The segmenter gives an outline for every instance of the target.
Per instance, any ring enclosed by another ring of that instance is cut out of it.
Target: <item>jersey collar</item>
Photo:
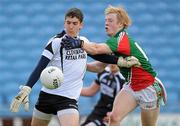
[[[119,31],[118,31],[114,37],[118,37],[121,32],[125,31],[125,28],[123,28]]]

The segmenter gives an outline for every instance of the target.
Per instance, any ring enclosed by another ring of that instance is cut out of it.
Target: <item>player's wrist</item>
[[[125,59],[123,57],[119,57],[117,63],[118,66],[121,67],[127,67],[127,63]]]
[[[22,90],[20,91],[23,91],[27,93],[27,94],[31,94],[30,93],[32,89],[31,87],[27,86],[20,85],[22,86],[18,87]]]

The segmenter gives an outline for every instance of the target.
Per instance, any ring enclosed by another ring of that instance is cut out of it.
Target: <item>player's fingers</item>
[[[21,103],[19,100],[15,99],[14,98],[10,106],[10,111],[13,112],[18,112],[19,111],[19,107]]]
[[[104,122],[109,122],[109,117],[107,116],[106,115],[103,119]]]
[[[105,118],[104,116],[103,121],[108,122],[109,122],[110,118],[111,112],[107,112]]]
[[[29,111],[29,102],[28,95],[23,101],[24,109],[25,111]]]

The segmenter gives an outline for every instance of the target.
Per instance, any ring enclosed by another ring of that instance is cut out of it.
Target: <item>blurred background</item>
[[[85,18],[84,21],[84,28],[81,32],[81,35],[86,36],[90,41],[103,42],[107,39],[104,27],[104,10],[109,4],[117,6],[118,5],[122,5],[127,11],[132,19],[133,23],[131,27],[128,30],[129,33],[146,51],[154,68],[157,72],[159,77],[163,82],[167,90],[168,96],[168,102],[166,106],[161,108],[161,112],[159,126],[180,126],[180,112],[180,49],[178,49],[180,46],[180,1],[174,0],[94,0],[18,0],[0,0],[0,78],[0,126],[28,126],[31,118],[33,108],[36,102],[41,86],[39,82],[34,86],[30,98],[30,112],[25,112],[21,109],[19,113],[10,113],[8,109],[12,99],[19,91],[18,87],[26,82],[28,77],[34,68],[40,57],[42,51],[49,38],[60,32],[63,28],[64,19],[64,15],[67,10],[72,7],[80,8],[84,13]],[[79,106],[81,117],[85,117],[93,108],[98,98],[98,95],[92,98],[80,97]],[[85,77],[84,86],[88,86],[95,79],[96,74],[87,72]],[[139,122],[139,116],[132,117],[137,114],[139,114],[138,108],[133,114],[129,116],[130,120],[136,124]],[[90,57],[87,61],[93,61]],[[50,124],[55,126],[58,124]]]

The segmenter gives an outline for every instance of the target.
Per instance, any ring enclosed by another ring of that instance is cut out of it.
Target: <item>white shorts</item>
[[[131,87],[129,86],[131,85],[124,85],[122,90],[124,90],[130,92],[135,99],[137,103],[141,108],[146,109],[154,109],[160,106],[160,105],[164,105],[166,101],[166,92],[164,87],[160,80],[156,78],[155,82],[158,82],[158,85],[160,89],[161,92],[160,96],[157,91],[153,85],[151,85],[146,88],[139,91],[133,91]]]

